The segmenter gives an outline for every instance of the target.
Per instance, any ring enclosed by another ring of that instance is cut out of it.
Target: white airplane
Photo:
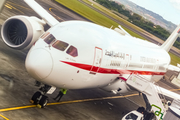
[[[81,21],[73,21],[59,22],[44,9],[34,0],[23,0],[38,14],[42,17],[42,20],[36,17],[20,16],[15,16],[8,19],[4,23],[1,30],[1,33],[3,40],[7,46],[18,50],[31,48],[27,56],[25,64],[27,70],[30,75],[38,81],[46,84],[40,89],[44,93],[36,92],[32,98],[35,104],[40,104],[43,108],[47,103],[48,99],[45,95],[51,86],[59,88],[74,89],[95,88],[99,88],[116,93],[125,93],[133,90],[127,85],[126,81],[131,74],[137,74],[146,77],[149,82],[156,82],[160,80],[166,72],[170,63],[170,57],[168,53],[169,50],[179,35],[180,31],[180,24],[163,45],[159,46],[149,42],[127,35],[121,34],[111,29],[109,29],[93,23]],[[45,31],[43,26],[47,24],[52,27],[49,30]]]

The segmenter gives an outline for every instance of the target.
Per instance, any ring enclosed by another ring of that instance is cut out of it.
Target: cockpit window
[[[44,40],[47,44],[50,44],[56,40],[54,36],[51,34],[47,36]]]
[[[77,48],[73,47],[75,46],[70,46],[66,52],[68,54],[74,57],[78,56],[78,53]]]
[[[47,37],[50,33],[51,32],[46,32],[40,37],[43,39]]]
[[[67,48],[69,44],[62,41],[57,40],[52,46],[57,49],[63,51]]]

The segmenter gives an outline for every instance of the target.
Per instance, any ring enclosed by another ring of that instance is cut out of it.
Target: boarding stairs
[[[166,111],[165,107],[163,105],[161,100],[159,96],[155,85],[146,78],[140,75],[136,74],[131,74],[127,80],[127,85],[135,89],[143,94],[143,97],[145,101],[146,105],[146,110],[148,110],[150,112],[154,112],[156,116],[156,117],[158,120],[162,120]]]

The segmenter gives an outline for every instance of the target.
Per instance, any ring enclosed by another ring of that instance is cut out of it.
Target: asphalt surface
[[[130,94],[131,96],[124,95],[124,97],[118,95],[114,95],[106,92],[100,89],[73,90],[69,90],[66,95],[62,98],[61,102],[57,102],[52,99],[59,93],[57,89],[54,94],[48,95],[49,99],[49,104],[45,108],[41,109],[29,103],[29,101],[34,93],[39,89],[34,86],[34,79],[30,76],[28,74],[25,69],[24,63],[26,56],[27,51],[19,51],[9,48],[3,43],[1,37],[0,39],[0,94],[0,120],[119,120],[128,112],[136,109],[140,106],[144,106],[145,105],[141,96],[134,92]],[[42,6],[59,20],[61,21],[66,20],[86,20],[86,19],[65,8],[54,3],[49,0],[37,0]],[[9,17],[18,14],[32,16],[37,16],[37,14],[32,10],[21,0],[8,0],[2,14],[0,14],[0,22],[3,21]],[[160,86],[164,86],[168,89],[172,89],[174,87],[167,85],[171,83],[164,84],[164,81],[159,82]]]

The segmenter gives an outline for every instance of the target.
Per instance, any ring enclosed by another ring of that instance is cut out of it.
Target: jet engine
[[[15,17],[10,17],[10,18],[6,20],[2,27],[1,32],[1,33],[3,40],[7,46],[8,46],[15,49],[24,49],[29,48],[33,45],[44,32],[44,27],[43,27],[46,23],[42,20],[36,17],[20,16],[13,16]]]
[[[102,88],[103,90],[114,93],[115,94],[120,93],[118,94],[130,92],[132,90],[128,87],[130,86],[127,86],[126,82],[120,79],[116,79],[115,81]]]

